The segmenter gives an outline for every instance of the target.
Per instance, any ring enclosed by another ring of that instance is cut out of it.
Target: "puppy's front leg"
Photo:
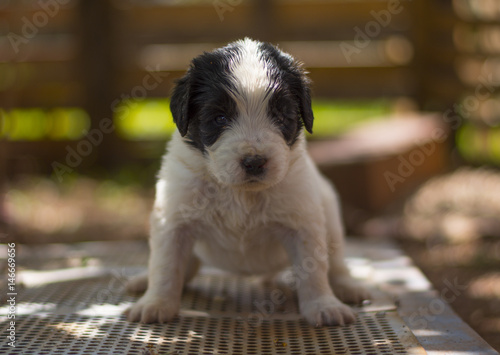
[[[309,231],[299,231],[291,233],[295,235],[285,238],[284,245],[287,250],[293,265],[293,269],[288,280],[292,287],[297,289],[300,312],[307,320],[311,324],[315,326],[332,325],[344,325],[355,321],[355,315],[352,309],[344,304],[335,297],[330,287],[328,277],[328,259],[326,249],[326,243],[325,239],[319,238],[317,234]]]
[[[160,229],[158,230],[152,229],[152,235],[150,241],[150,246],[151,252],[148,269],[148,288],[146,292],[127,312],[129,321],[139,321],[143,323],[163,323],[170,320],[178,314],[186,269],[192,252],[194,239],[187,226],[179,226],[162,233]]]

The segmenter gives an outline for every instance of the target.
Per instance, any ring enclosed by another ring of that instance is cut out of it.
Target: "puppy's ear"
[[[291,89],[294,97],[297,101],[299,105],[299,114],[304,126],[309,133],[312,133],[313,122],[314,118],[311,103],[310,79],[307,77],[306,72],[302,67],[301,63],[291,59],[287,70],[290,75]]]
[[[187,135],[190,118],[190,114],[189,110],[191,93],[191,74],[189,71],[186,75],[177,81],[171,97],[170,105],[170,109],[172,113],[174,121],[182,137],[183,136]]]
[[[308,132],[312,134],[313,122],[314,118],[312,109],[311,100],[310,88],[309,86],[310,80],[306,77],[305,73],[301,73],[301,84],[302,88],[298,92],[300,111],[301,117],[305,127]]]

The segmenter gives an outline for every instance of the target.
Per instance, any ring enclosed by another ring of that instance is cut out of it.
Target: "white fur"
[[[267,90],[271,89],[265,65],[259,58],[258,49],[252,42],[245,44],[245,58],[234,68],[233,75],[242,95],[236,97],[239,115],[235,124],[221,135],[214,145],[208,148],[206,157],[185,143],[178,132],[174,134],[164,158],[157,185],[156,201],[151,217],[151,253],[147,283],[143,276],[132,281],[128,289],[138,291],[148,290],[128,312],[130,321],[164,322],[173,318],[179,310],[182,287],[196,272],[199,262],[241,274],[270,274],[278,272],[292,264],[299,272],[288,280],[297,289],[301,314],[313,325],[341,324],[354,322],[354,313],[335,296],[334,291],[346,301],[359,302],[368,297],[368,293],[351,278],[343,260],[343,231],[337,197],[331,185],[322,177],[306,151],[305,139],[303,133],[292,147],[288,146],[267,115]],[[240,164],[241,158],[249,154],[259,154],[268,158],[266,175],[250,183]]]
[[[271,82],[268,73],[267,63],[261,58],[259,43],[247,38],[236,43],[241,46],[242,51],[231,70],[233,82],[245,99],[252,101],[250,98],[254,99],[254,105],[260,106],[256,109],[259,109],[263,100],[261,95],[271,88]],[[255,96],[251,97],[253,93]]]

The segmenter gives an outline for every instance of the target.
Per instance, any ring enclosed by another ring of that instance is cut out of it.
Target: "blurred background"
[[[246,36],[274,43],[304,62],[313,82],[314,135],[308,136],[310,152],[324,173],[335,182],[343,201],[345,221],[350,234],[366,238],[395,238],[440,290],[453,278],[469,286],[451,305],[488,341],[500,350],[500,83],[500,2],[493,0],[329,0],[0,0],[0,242],[38,243],[147,238],[147,221],[153,198],[155,177],[166,142],[174,129],[168,97],[174,81],[183,74],[193,56]]]

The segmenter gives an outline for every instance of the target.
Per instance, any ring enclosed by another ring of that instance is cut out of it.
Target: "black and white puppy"
[[[352,323],[356,318],[352,309],[341,302],[358,303],[369,296],[365,288],[352,279],[343,259],[343,229],[337,197],[332,186],[320,174],[307,152],[303,128],[312,132],[313,117],[308,79],[300,64],[290,56],[270,44],[244,39],[195,58],[185,76],[179,80],[171,98],[171,110],[178,129],[169,144],[159,174],[154,209],[151,216],[150,256],[148,274],[133,279],[129,285],[129,291],[147,291],[127,312],[129,320],[147,323],[168,321],[178,314],[183,286],[195,275],[200,263],[242,274],[272,274],[292,265],[289,281],[297,290],[301,314],[315,326]]]

